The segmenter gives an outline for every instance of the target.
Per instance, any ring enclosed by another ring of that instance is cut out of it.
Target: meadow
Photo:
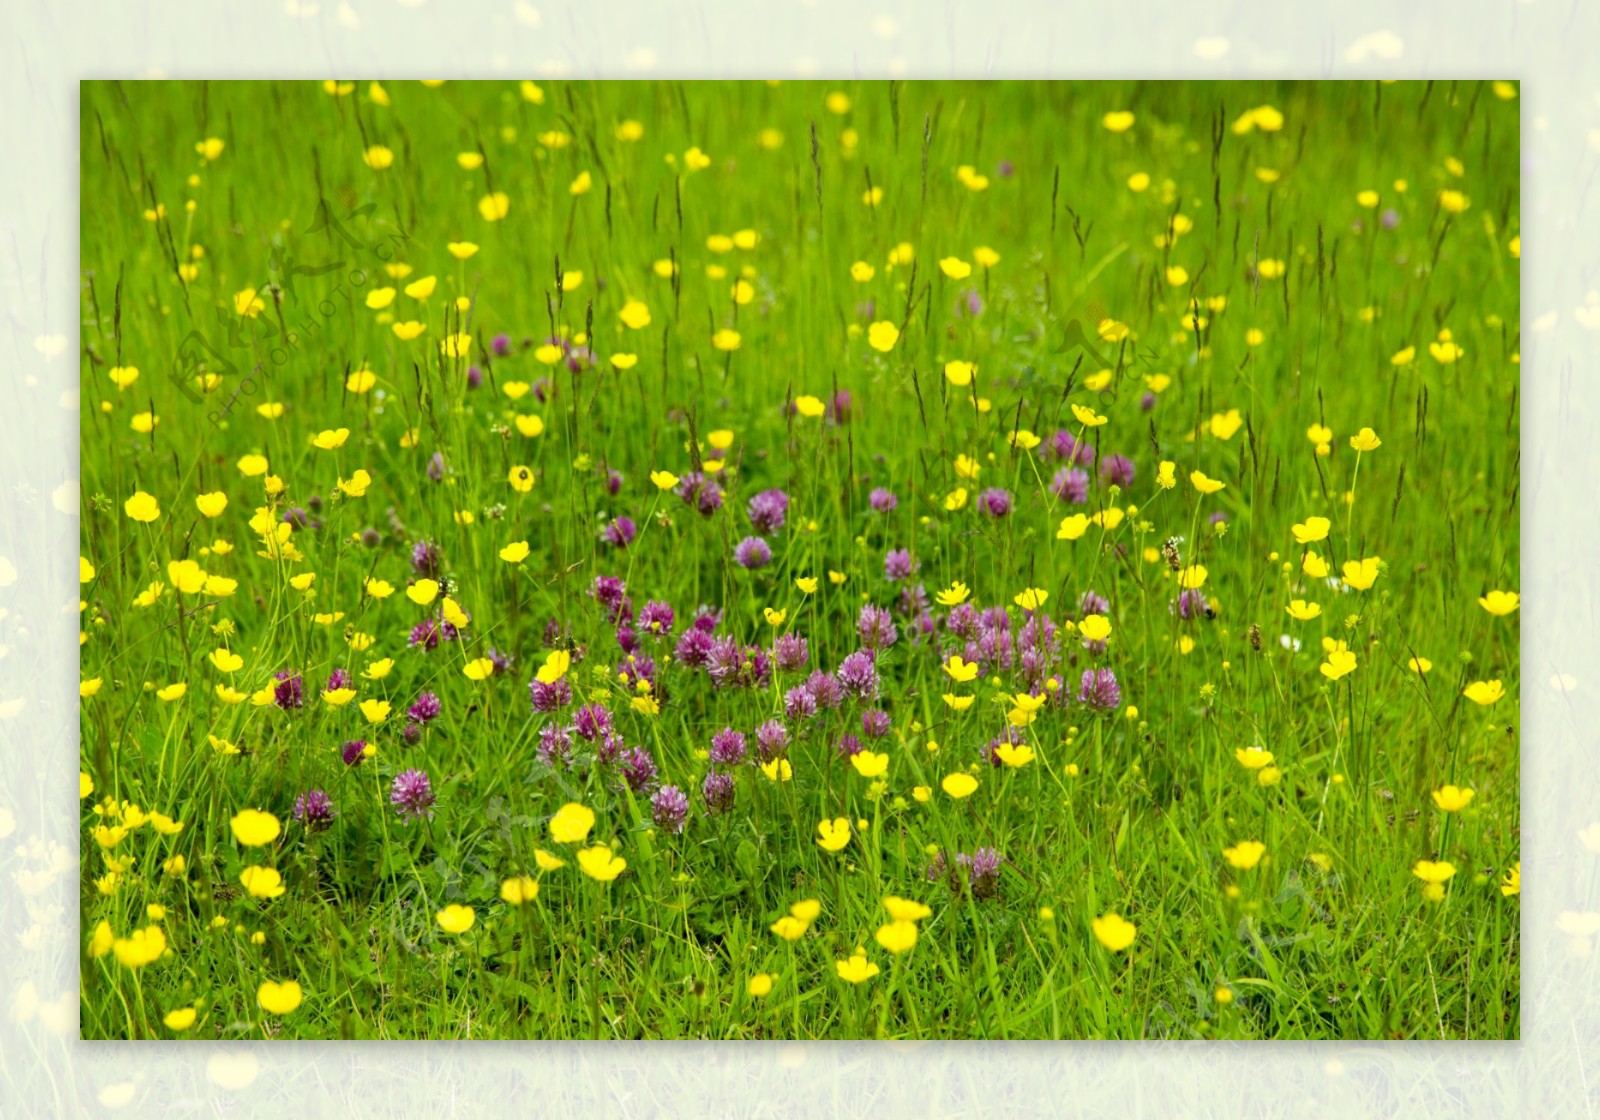
[[[81,1031],[85,1038],[995,1038],[1502,1039],[1519,1037],[1519,117],[1514,83],[329,82],[85,83],[82,87]]]

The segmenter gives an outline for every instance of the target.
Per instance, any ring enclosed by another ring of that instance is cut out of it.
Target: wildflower
[[[527,875],[520,875],[503,879],[500,889],[500,898],[511,906],[521,906],[532,902],[537,899],[540,888],[539,880]]]
[[[681,834],[686,826],[689,810],[689,800],[686,794],[675,785],[663,785],[651,798],[651,809],[652,819],[656,827],[669,834]]]
[[[317,831],[328,827],[337,816],[337,811],[328,795],[322,789],[313,789],[297,795],[291,816],[308,831]]]
[[[961,683],[972,682],[979,674],[979,668],[977,664],[963,661],[959,654],[953,654],[941,667],[951,679]]]
[[[774,977],[770,974],[763,972],[751,976],[747,983],[747,993],[754,998],[763,998],[771,992],[774,982]]]
[[[1307,517],[1305,523],[1297,523],[1292,526],[1292,532],[1297,543],[1304,545],[1321,541],[1327,538],[1331,523],[1328,518],[1317,516]]]
[[[562,806],[552,817],[550,823],[551,839],[558,843],[568,844],[581,842],[587,837],[595,822],[595,815],[592,810],[576,802],[569,802]]]
[[[1518,593],[1495,590],[1491,590],[1478,599],[1479,604],[1489,613],[1496,616],[1506,616],[1517,610],[1520,604],[1520,597]]]
[[[1240,870],[1249,870],[1255,868],[1266,851],[1265,845],[1258,841],[1242,841],[1231,847],[1224,849],[1223,854],[1227,862],[1233,867]]]
[[[867,960],[864,950],[858,949],[849,959],[836,959],[835,964],[837,975],[842,979],[852,984],[858,984],[879,974],[880,969],[876,964]]]
[[[436,920],[441,929],[450,934],[462,934],[472,928],[476,920],[476,913],[471,907],[453,903],[436,912]]]
[[[297,981],[291,979],[280,982],[264,980],[257,989],[257,1004],[268,1014],[282,1016],[292,1012],[302,1003],[303,993],[301,986]]]
[[[941,787],[948,796],[955,800],[961,800],[971,795],[978,787],[978,781],[970,774],[958,771],[945,776],[941,783]]]
[[[1446,785],[1441,788],[1433,791],[1431,796],[1436,807],[1442,811],[1450,813],[1458,812],[1469,806],[1475,795],[1475,791],[1469,788],[1463,788],[1452,785]]]
[[[1503,896],[1507,897],[1520,895],[1520,860],[1505,872],[1499,888]]]
[[[627,860],[617,855],[607,845],[598,845],[580,850],[577,855],[578,864],[584,874],[601,882],[609,882],[617,878],[627,867]]]
[[[1382,443],[1372,428],[1364,427],[1354,436],[1350,437],[1349,443],[1352,448],[1359,452],[1368,452],[1376,450]]]
[[[252,809],[245,809],[236,814],[230,821],[231,832],[238,843],[248,847],[260,847],[269,844],[278,837],[281,830],[280,822],[272,814]]]
[[[708,815],[715,816],[725,812],[733,807],[736,791],[735,783],[732,775],[724,771],[713,769],[707,773],[702,782],[702,797],[705,802]]]
[[[1355,653],[1346,649],[1335,649],[1328,652],[1327,660],[1319,668],[1323,675],[1334,681],[1338,680],[1355,670],[1357,666],[1357,659]]]
[[[1104,947],[1112,952],[1121,952],[1131,946],[1137,934],[1137,927],[1113,911],[1093,920],[1091,926],[1095,937]]]
[[[1474,681],[1463,690],[1463,695],[1476,704],[1483,706],[1492,705],[1504,696],[1505,692],[1502,682],[1498,679],[1486,681]]]
[[[418,769],[408,769],[397,775],[391,784],[390,801],[403,821],[414,821],[424,816],[432,818],[435,798],[429,777],[425,771]]]
[[[848,819],[841,817],[819,822],[817,829],[818,837],[817,843],[827,851],[836,852],[845,847],[850,841],[851,833]]]
[[[240,876],[240,881],[252,898],[271,899],[279,897],[287,890],[282,884],[280,873],[275,869],[254,865],[244,868]]]
[[[1110,668],[1087,669],[1082,673],[1078,695],[1079,701],[1095,709],[1102,711],[1111,711],[1119,707],[1121,702],[1121,690],[1114,673]]]
[[[1444,898],[1445,885],[1456,873],[1455,866],[1447,861],[1418,860],[1413,866],[1413,875],[1422,881],[1424,899],[1435,902],[1440,901]]]
[[[1213,494],[1223,489],[1226,484],[1220,481],[1209,478],[1202,471],[1196,470],[1191,473],[1190,480],[1195,489],[1203,495]]]

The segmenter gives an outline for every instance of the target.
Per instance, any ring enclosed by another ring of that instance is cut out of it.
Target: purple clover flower
[[[414,821],[425,816],[431,819],[434,814],[435,797],[429,777],[425,771],[418,769],[408,769],[395,777],[391,786],[390,801],[403,821]]]

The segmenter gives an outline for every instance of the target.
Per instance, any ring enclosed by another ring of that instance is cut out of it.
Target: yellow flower
[[[1350,437],[1349,443],[1351,447],[1359,452],[1370,452],[1380,447],[1382,442],[1371,427],[1364,427],[1354,436]]]
[[[509,196],[504,192],[494,192],[481,198],[478,203],[479,211],[484,220],[492,222],[504,219],[509,211]]]
[[[470,681],[482,681],[493,675],[495,668],[494,661],[485,657],[471,660],[463,666],[463,673]]]
[[[602,882],[613,881],[627,866],[627,861],[623,858],[615,855],[608,845],[598,845],[578,851],[577,858],[580,868],[587,876]]]
[[[1036,757],[1032,748],[1026,744],[1015,744],[1008,742],[1001,742],[995,749],[995,756],[1006,766],[1010,768],[1020,768],[1026,765]],[[1029,719],[1033,718],[1032,713],[1028,713]]]
[[[385,722],[391,709],[390,701],[375,699],[366,699],[360,703],[359,709],[370,724],[376,725]]]
[[[581,842],[587,837],[595,822],[595,815],[592,810],[576,802],[569,802],[561,807],[553,816],[550,822],[550,833],[554,842],[566,844]]]
[[[1447,861],[1418,860],[1413,867],[1413,875],[1422,881],[1424,897],[1431,901],[1440,901],[1444,895],[1444,885],[1457,873],[1454,865]]]
[[[511,905],[518,906],[535,901],[539,892],[539,882],[530,876],[521,875],[504,879],[499,890],[501,899]]]
[[[957,654],[953,654],[942,666],[943,670],[951,679],[961,683],[966,683],[975,680],[979,673],[979,667],[976,663],[966,662]]]
[[[569,670],[571,659],[570,653],[564,650],[555,650],[548,654],[543,664],[536,674],[536,678],[540,683],[551,684],[560,679]]]
[[[652,482],[658,489],[663,491],[670,490],[678,484],[680,478],[669,471],[652,471],[650,477]]]
[[[792,780],[793,772],[792,765],[787,758],[780,757],[759,765],[765,777],[770,781],[779,782],[786,782]]]
[[[1087,427],[1096,427],[1104,425],[1109,421],[1107,417],[1096,413],[1093,409],[1086,406],[1074,403],[1070,408],[1078,422]]]
[[[818,845],[830,852],[837,852],[849,843],[851,836],[850,825],[847,818],[840,817],[830,820],[826,819],[818,823]]]
[[[1108,619],[1101,615],[1095,614],[1085,615],[1078,625],[1079,631],[1086,640],[1093,642],[1098,642],[1106,640],[1112,632],[1112,627]]]
[[[1221,413],[1213,414],[1209,422],[1209,430],[1214,437],[1224,440],[1230,440],[1243,424],[1243,419],[1239,409],[1231,409],[1225,414]]]
[[[1223,853],[1224,857],[1231,866],[1240,870],[1250,870],[1257,866],[1266,850],[1265,845],[1258,841],[1247,840],[1225,849]]]
[[[1123,110],[1107,112],[1102,118],[1102,124],[1105,129],[1114,133],[1126,132],[1135,122],[1135,116],[1131,111]]]
[[[1222,481],[1211,479],[1198,469],[1190,474],[1190,480],[1195,489],[1203,495],[1213,494],[1223,489],[1226,484]]]
[[[1273,762],[1274,758],[1273,752],[1254,746],[1236,748],[1235,753],[1236,759],[1245,769],[1255,771],[1260,770]]]
[[[254,318],[259,316],[266,306],[258,296],[255,288],[246,288],[234,294],[234,307],[237,315]]]
[[[968,492],[965,488],[959,487],[949,493],[944,500],[944,508],[948,511],[953,512],[961,510],[966,506],[968,499]]]
[[[712,336],[711,342],[715,349],[726,352],[731,352],[739,349],[742,341],[740,333],[730,328],[723,328],[716,331]]]
[[[1070,515],[1062,519],[1056,534],[1056,539],[1075,540],[1082,538],[1086,533],[1091,522],[1086,515],[1080,513]]]
[[[774,981],[773,975],[763,972],[751,976],[747,984],[747,993],[754,998],[763,998],[771,992]]]
[[[942,697],[947,706],[958,712],[967,710],[976,699],[972,696],[962,696],[951,693],[945,693]]]
[[[250,847],[259,847],[269,844],[278,837],[281,831],[281,826],[277,818],[269,813],[253,809],[245,809],[236,814],[230,821],[232,834],[240,844]]]
[[[410,585],[406,590],[407,597],[413,602],[421,606],[425,606],[433,602],[439,591],[439,584],[434,580],[427,578],[423,578]]]
[[[1520,604],[1520,595],[1516,592],[1509,592],[1497,590],[1491,590],[1485,595],[1479,598],[1478,603],[1489,613],[1496,616],[1505,616],[1517,610]]]
[[[274,899],[284,894],[286,889],[283,885],[281,875],[276,869],[254,865],[243,868],[239,880],[253,898]]]
[[[1319,542],[1326,539],[1332,522],[1327,518],[1318,516],[1307,517],[1305,523],[1297,523],[1292,526],[1292,532],[1297,543],[1304,545]]]
[[[1507,897],[1520,895],[1520,860],[1505,872],[1500,888],[1502,895]]]
[[[1022,609],[1030,611],[1040,610],[1048,598],[1048,593],[1045,589],[1033,588],[1028,588],[1014,597],[1013,602]]]
[[[117,938],[112,941],[111,949],[119,962],[126,967],[135,969],[151,963],[160,958],[167,949],[167,940],[164,931],[156,924],[135,931],[126,938]],[[99,945],[101,933],[97,930],[91,952]]]
[[[868,331],[868,337],[869,345],[874,349],[885,353],[893,349],[900,335],[898,327],[892,322],[881,320],[871,324]]]
[[[975,363],[959,360],[946,361],[944,368],[944,373],[949,383],[957,387],[967,387],[971,383],[977,367]]]
[[[476,919],[475,911],[470,907],[459,904],[450,904],[436,913],[436,922],[446,933],[461,934],[472,928]]]
[[[1412,671],[1419,674],[1425,674],[1432,670],[1432,661],[1422,656],[1416,656],[1408,660],[1408,668]]]
[[[648,306],[641,301],[629,298],[619,312],[619,318],[625,326],[633,330],[639,330],[649,325],[651,321],[651,314]]]
[[[813,419],[822,417],[826,411],[826,406],[820,398],[812,395],[803,395],[795,399],[794,403],[796,411],[800,416]]]
[[[1308,603],[1304,600],[1297,599],[1291,601],[1286,610],[1291,616],[1300,621],[1309,621],[1319,616],[1322,612],[1321,604]]]
[[[1504,696],[1505,691],[1501,681],[1496,679],[1487,681],[1476,681],[1468,685],[1463,693],[1465,697],[1477,704],[1484,706],[1492,705]]]
[[[350,433],[348,428],[339,428],[320,431],[312,440],[314,447],[325,450],[332,450],[343,446],[347,440]]]
[[[836,959],[835,963],[837,974],[841,979],[853,984],[858,984],[879,974],[879,966],[867,960],[864,951],[859,949],[848,959]]]
[[[1133,942],[1137,934],[1137,927],[1117,914],[1112,912],[1094,919],[1091,924],[1094,936],[1105,948],[1113,952],[1125,951]]]
[[[965,279],[970,276],[972,269],[971,264],[951,255],[939,261],[939,266],[944,275],[952,279],[958,280]]]
[[[1346,649],[1336,649],[1329,652],[1325,663],[1319,666],[1321,673],[1331,680],[1337,681],[1357,668],[1357,659],[1355,653]]]
[[[195,1023],[197,1016],[196,1010],[193,1006],[172,1010],[164,1016],[163,1021],[168,1028],[174,1031],[186,1030]]]
[[[910,920],[896,919],[882,926],[876,931],[875,939],[879,945],[892,954],[899,954],[910,950],[916,943],[918,936],[917,926]]]
[[[199,512],[208,519],[217,517],[224,511],[228,503],[227,495],[219,491],[198,495],[195,500],[196,506]]]
[[[219,671],[230,673],[234,672],[243,666],[243,658],[229,650],[225,648],[218,648],[209,655],[209,659]]]
[[[818,581],[816,577],[797,577],[795,580],[796,587],[803,593],[807,595],[814,594],[818,588]]]
[[[511,543],[499,550],[498,556],[504,561],[515,564],[520,563],[529,555],[530,549],[527,541],[517,541]]]
[[[518,493],[529,493],[533,487],[535,482],[535,473],[525,465],[514,465],[509,470],[507,480],[510,486]]]
[[[157,499],[148,493],[140,490],[127,500],[124,505],[125,512],[128,517],[139,522],[148,523],[157,520],[160,516],[160,508]]]
[[[953,799],[960,800],[970,796],[979,786],[978,780],[970,774],[963,772],[955,772],[945,776],[941,783],[941,787],[946,794]]]
[[[258,988],[257,999],[259,1006],[268,1013],[274,1015],[285,1015],[294,1011],[302,1003],[303,993],[300,984],[293,979],[280,982],[264,981]]]
[[[1445,812],[1458,812],[1465,808],[1473,800],[1475,791],[1469,788],[1463,788],[1452,785],[1446,785],[1439,789],[1432,791],[1432,798],[1437,808]]]
[[[1359,560],[1345,562],[1342,569],[1344,584],[1356,590],[1365,591],[1371,588],[1379,574],[1380,557],[1372,557]]]
[[[868,778],[877,778],[884,774],[888,768],[889,758],[886,753],[878,753],[864,749],[851,757],[851,764],[858,774]]]
[[[1302,565],[1303,572],[1312,579],[1322,579],[1328,577],[1330,570],[1328,563],[1314,551],[1308,551],[1303,558]]]

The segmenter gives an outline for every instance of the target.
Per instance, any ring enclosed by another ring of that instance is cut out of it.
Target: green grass
[[[1518,616],[1490,614],[1478,597],[1518,588],[1518,119],[1514,88],[1487,84],[548,84],[531,100],[516,83],[400,83],[333,96],[316,83],[85,83],[82,102],[83,526],[83,770],[84,1037],[1510,1038],[1519,1035],[1519,898],[1500,887],[1518,861]],[[893,610],[900,640],[879,655],[887,772],[863,777],[837,751],[867,703],[789,723],[791,782],[738,765],[733,807],[709,816],[701,792],[712,734],[783,717],[783,692],[857,650],[856,616],[867,601]],[[539,732],[586,703],[607,704],[625,746],[643,748],[694,804],[682,835],[651,827],[651,806],[579,737],[570,768],[539,761]],[[743,644],[804,635],[811,663],[752,688],[722,688],[669,655],[701,603]],[[598,576],[624,577],[634,610],[661,599],[677,611],[672,638],[653,641],[659,712],[631,705],[613,625],[589,590]],[[1028,686],[1020,650],[1028,587],[1060,630],[1024,766],[990,766],[983,754]],[[958,685],[940,667],[958,642],[935,595],[957,580],[979,608],[1007,608],[1015,656]],[[431,612],[404,594],[418,539],[441,548],[445,589],[472,618],[457,641],[410,649],[407,632]],[[1082,507],[1052,493],[1056,431],[1133,461],[1128,487],[1092,484]],[[585,876],[547,825],[568,801],[595,811],[587,845],[611,844],[628,869],[608,884]],[[750,497],[779,486],[792,498],[764,569],[734,563]],[[720,456],[725,504],[709,519],[650,481]],[[531,711],[528,684],[554,643],[572,651],[572,704],[555,716]],[[928,878],[931,852],[1001,852],[995,892]],[[892,955],[875,940],[890,895],[928,905],[914,948]],[[170,952],[140,967],[92,950],[102,920],[116,940],[159,925]],[[389,806],[390,782],[411,767],[431,775],[435,816],[408,824]],[[1110,643],[1098,652],[1065,627],[1090,589],[1109,600]],[[304,675],[304,708],[225,700],[215,686],[270,692],[277,671]],[[1174,566],[1205,568],[1206,617],[1178,618]],[[283,831],[263,848],[238,843],[229,821],[247,807],[274,814]],[[309,833],[292,818],[296,795],[316,787],[338,806],[332,827]],[[1077,701],[1081,674],[1111,668],[1123,695],[1110,714]],[[557,334],[593,348],[593,366],[542,365],[536,348]],[[444,708],[414,746],[402,738],[406,706],[428,689]],[[851,393],[847,422],[791,414],[787,402]],[[297,507],[308,521],[273,558],[257,529]],[[257,1002],[261,982],[295,980],[304,999],[281,1015]],[[1138,927],[1125,951],[1102,946],[1091,922],[1113,912]],[[803,898],[821,912],[793,943],[769,928]],[[252,864],[281,873],[282,896],[254,899],[240,884]],[[1338,586],[1344,562],[1382,558],[1370,590]],[[1425,899],[1419,859],[1455,867],[1439,902]],[[502,902],[501,881],[527,872],[541,887],[527,906]],[[325,703],[322,685],[337,667],[355,675],[352,703]],[[835,971],[859,944],[879,973],[855,985]],[[236,584],[174,590],[183,560]],[[885,578],[885,552],[904,547],[920,567],[908,582]],[[1323,642],[1347,642],[1357,668],[1331,681]],[[1441,812],[1431,793],[1449,783],[1476,791],[1464,811]],[[448,934],[434,916],[450,903],[473,908],[473,928]],[[485,681],[464,674],[492,646],[515,660]],[[1254,869],[1232,867],[1222,852],[1247,839],[1266,845]],[[819,821],[851,822],[842,852],[817,845]],[[1505,698],[1484,707],[1462,693],[1481,680],[1504,681]],[[900,595],[919,583],[928,593],[929,635]],[[1329,518],[1328,539],[1302,547],[1290,526]],[[619,515],[638,525],[625,551],[600,539]],[[978,511],[989,486],[1013,496],[1009,517]],[[945,374],[950,361],[976,362],[975,393]],[[265,455],[281,494],[236,465]],[[873,320],[901,330],[887,353],[868,344]],[[1063,517],[1099,516],[1076,541],[1057,537]],[[160,504],[154,521],[124,512],[138,490]],[[1249,771],[1234,752],[1269,749],[1274,770]],[[359,738],[377,754],[347,768],[340,745]],[[958,801],[940,783],[960,771],[979,785]],[[741,231],[758,241],[717,253],[707,239]],[[629,298],[650,309],[642,330],[618,319]],[[1303,574],[1308,549],[1330,562],[1332,581]],[[228,508],[207,519],[193,499],[221,491]],[[373,479],[363,497],[337,491],[360,468]],[[1382,446],[1358,455],[1349,439],[1370,426]],[[122,802],[182,823],[167,835]],[[493,191],[508,200],[503,221],[479,213]],[[899,496],[888,515],[868,505],[877,486]],[[1322,606],[1309,622],[1285,612],[1296,598]],[[226,674],[209,657],[222,646],[244,662]],[[342,427],[343,446],[319,450],[312,436]],[[373,144],[394,153],[381,171],[362,160]],[[1227,484],[1203,497],[1192,470]],[[358,706],[392,702],[377,726]],[[536,848],[567,860],[541,873]]]

